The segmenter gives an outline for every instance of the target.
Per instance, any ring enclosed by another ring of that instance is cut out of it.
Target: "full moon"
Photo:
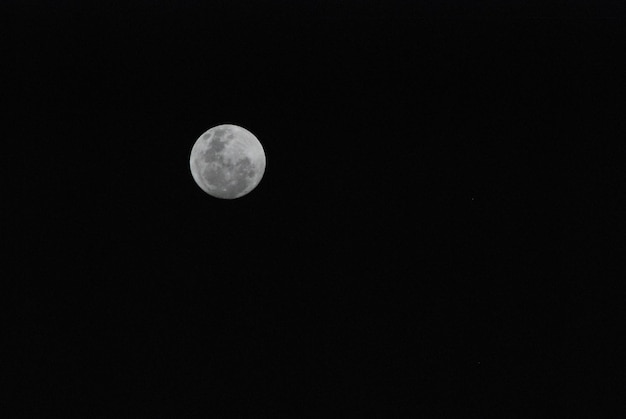
[[[223,199],[232,199],[239,198],[251,192],[260,182],[265,170],[266,160],[264,149],[258,139],[249,131],[237,125],[223,124],[211,128],[199,137],[192,148],[190,159],[190,167],[192,175],[195,181],[202,190],[212,196]]]

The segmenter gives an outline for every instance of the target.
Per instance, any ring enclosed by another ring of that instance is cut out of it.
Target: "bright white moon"
[[[265,171],[266,161],[264,150],[258,139],[249,131],[239,126],[228,124],[223,124],[210,129],[198,138],[192,149],[190,157],[190,167],[193,178],[201,189],[212,196],[223,199],[233,199],[241,197],[252,191],[259,183]]]

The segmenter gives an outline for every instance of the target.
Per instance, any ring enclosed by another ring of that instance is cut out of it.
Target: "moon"
[[[256,188],[264,175],[266,164],[266,159],[264,150],[258,139],[248,130],[239,126],[230,124],[222,124],[209,129],[198,138],[192,148],[190,158],[190,167],[193,178],[199,187],[208,194],[214,197],[222,199],[236,199],[246,195]]]

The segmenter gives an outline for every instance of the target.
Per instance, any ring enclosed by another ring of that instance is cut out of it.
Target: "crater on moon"
[[[210,129],[198,138],[192,149],[190,160],[190,168],[195,181],[207,193],[218,198],[227,199],[239,198],[251,192],[259,183],[264,173],[266,161],[264,151],[261,144],[255,136],[247,130],[235,125],[225,124]]]

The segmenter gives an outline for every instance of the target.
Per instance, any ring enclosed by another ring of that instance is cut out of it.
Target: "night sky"
[[[5,140],[10,146],[4,157],[18,168],[6,175],[17,199],[8,201],[11,250],[5,278],[9,323],[3,334],[11,391],[0,396],[0,406],[18,406],[19,411],[2,417],[162,418],[503,417],[534,417],[543,403],[545,417],[557,417],[568,408],[596,418],[613,411],[609,389],[622,388],[624,377],[610,359],[623,353],[618,330],[610,329],[610,321],[625,315],[617,285],[625,276],[613,263],[624,259],[624,185],[626,64],[626,14],[618,2],[557,2],[543,8],[533,2],[381,2],[272,2],[129,1],[2,1],[2,58]],[[218,200],[197,187],[189,170],[189,154],[196,139],[209,128],[225,122],[243,126],[256,135],[266,151],[267,167],[259,187],[239,200]]]

